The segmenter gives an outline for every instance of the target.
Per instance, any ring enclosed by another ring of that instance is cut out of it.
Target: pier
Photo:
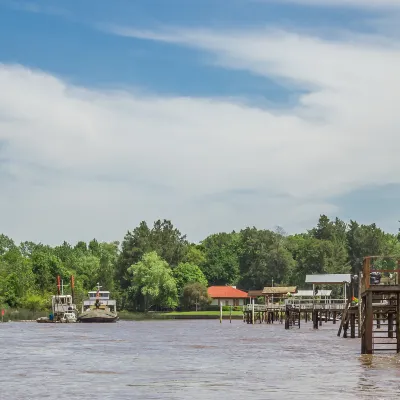
[[[399,260],[393,257],[389,257],[370,256],[364,258],[363,265],[363,270],[360,275],[361,301],[359,306],[361,337],[361,354],[372,354],[382,352],[400,352],[400,315],[399,311],[400,297],[400,288],[398,277],[400,271],[399,266]],[[397,268],[388,270],[374,269],[373,265],[377,260],[392,261],[391,265],[395,264]]]
[[[331,322],[339,325],[337,335],[346,338],[361,338],[361,354],[372,354],[382,352],[391,352],[400,353],[400,286],[398,277],[400,272],[399,261],[393,257],[369,256],[363,259],[363,269],[358,276],[347,274],[317,275],[307,275],[306,283],[313,283],[313,291],[299,291],[293,295],[289,293],[286,299],[279,299],[278,303],[270,302],[266,300],[266,304],[255,304],[253,298],[252,303],[243,306],[243,322],[250,324],[261,323],[271,324],[276,323],[284,325],[285,329],[300,328],[302,320],[305,324],[312,320],[314,330],[324,323]],[[330,291],[316,291],[316,285],[344,285],[344,298],[330,299]],[[391,269],[380,269],[373,267],[379,259],[396,267]],[[360,301],[355,297],[356,293]]]

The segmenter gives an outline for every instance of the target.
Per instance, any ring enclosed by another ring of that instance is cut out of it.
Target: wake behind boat
[[[115,322],[119,319],[117,314],[116,307],[116,300],[110,299],[110,291],[100,291],[101,286],[97,285],[97,291],[92,291],[88,292],[89,299],[84,301],[82,307],[82,312],[79,316],[77,320],[78,322],[89,323],[106,323]]]

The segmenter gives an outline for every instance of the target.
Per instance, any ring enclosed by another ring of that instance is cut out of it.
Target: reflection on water
[[[303,324],[301,329],[285,330],[282,324],[268,325],[264,324],[248,325],[240,321],[225,322],[201,320],[197,321],[161,321],[119,322],[115,324],[57,324],[9,323],[0,324],[0,372],[2,379],[0,399],[20,400],[93,398],[110,399],[214,399],[304,399],[396,399],[400,391],[400,360],[399,356],[359,356],[360,344],[359,339],[343,339],[336,336],[337,325],[325,324],[317,331],[313,331],[311,323]]]

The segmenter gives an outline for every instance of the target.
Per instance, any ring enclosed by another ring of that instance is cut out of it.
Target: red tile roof
[[[231,299],[240,298],[247,298],[248,296],[249,295],[245,292],[230,286],[212,286],[208,288],[208,293],[211,298],[227,298]]]

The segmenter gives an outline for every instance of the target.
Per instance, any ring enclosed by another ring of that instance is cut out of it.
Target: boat
[[[73,301],[74,285],[74,278],[75,277],[71,276],[71,285],[72,295],[64,295],[63,290],[64,286],[62,281],[58,275],[57,280],[58,294],[52,296],[52,310],[49,317],[41,317],[36,320],[39,323],[72,323],[77,322],[77,316],[78,312],[76,306]]]
[[[100,289],[101,287],[98,282],[97,287],[97,291],[88,291],[88,300],[83,301],[82,309],[82,313],[78,317],[77,322],[88,323],[107,323],[116,322],[119,318],[116,309],[116,301],[111,299],[110,298],[110,291],[101,291]]]

